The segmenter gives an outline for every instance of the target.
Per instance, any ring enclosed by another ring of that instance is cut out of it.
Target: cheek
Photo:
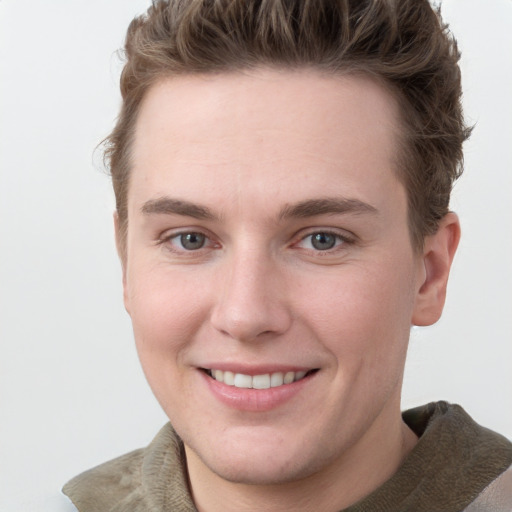
[[[196,335],[196,329],[199,324],[197,308],[197,302],[188,297],[191,293],[188,287],[178,287],[170,281],[159,276],[157,280],[151,276],[142,277],[133,283],[130,290],[131,314],[134,335],[138,356],[147,381],[161,407],[172,420],[173,411],[184,409],[193,398],[191,394],[192,386],[186,385],[187,374],[185,362],[190,343]],[[181,389],[180,393],[172,393],[168,390]]]
[[[156,388],[162,386],[162,382],[179,376],[189,347],[204,321],[206,299],[203,290],[191,279],[184,279],[177,275],[151,267],[148,271],[132,272],[132,279],[128,281],[127,294],[136,345],[140,360],[147,378],[154,391],[158,395]]]
[[[353,364],[355,373],[357,367],[365,366],[376,368],[384,365],[398,367],[405,355],[410,329],[413,304],[414,285],[409,265],[394,266],[382,263],[369,268],[355,265],[350,268],[346,268],[328,279],[314,280],[304,283],[303,290],[310,290],[301,294],[304,299],[301,308],[307,323],[313,328],[328,350],[334,354],[340,365]]]

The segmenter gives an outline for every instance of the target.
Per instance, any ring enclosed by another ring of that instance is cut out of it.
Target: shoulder
[[[105,511],[110,510],[119,503],[128,499],[134,498],[133,494],[136,493],[141,483],[141,470],[145,449],[139,449],[107,462],[82,473],[71,480],[63,487],[63,491],[72,501],[80,511],[86,511],[100,510]]]
[[[186,512],[195,510],[188,491],[183,444],[168,422],[159,432],[150,444],[145,448],[136,450],[91,469],[75,477],[64,486],[63,491],[72,501],[80,512],[132,512],[173,510]]]
[[[463,512],[510,512],[512,509],[512,465],[487,486],[480,494]]]
[[[460,406],[443,402],[436,402],[407,411],[403,414],[404,422],[418,435],[418,442],[395,475],[349,512],[355,512],[372,510],[387,511],[404,511],[427,512],[444,510],[464,511],[474,502],[475,506],[466,512],[512,512],[512,507],[509,502],[508,508],[480,508],[477,500],[495,482],[499,482],[500,478],[512,463],[512,444],[504,437],[477,424]],[[498,496],[496,491],[491,496]]]
[[[434,496],[429,496],[430,504],[437,499],[439,508],[443,504],[450,503],[454,510],[463,510],[469,512],[510,512],[512,508],[512,462],[512,443],[503,436],[476,423],[459,405],[437,402],[405,412],[404,419],[420,438],[418,444],[411,454],[410,461],[414,461],[414,465],[422,471],[422,486],[427,479],[429,489],[435,489]],[[506,501],[502,508],[497,508],[490,503],[497,504],[497,500]],[[485,500],[487,508],[482,506]]]

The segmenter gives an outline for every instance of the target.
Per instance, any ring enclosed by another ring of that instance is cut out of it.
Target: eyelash
[[[310,240],[309,244],[313,245],[313,241],[312,237],[316,235],[326,235],[335,238],[335,245],[331,248],[326,249],[322,250],[321,249],[309,248],[305,250],[312,251],[318,256],[326,255],[330,255],[339,251],[342,250],[343,246],[354,244],[355,242],[354,238],[350,237],[346,234],[341,234],[333,230],[325,229],[317,229],[313,231],[310,231],[299,239],[299,241],[293,244],[296,246],[305,241],[309,238]]]
[[[215,245],[210,236],[207,234],[199,230],[183,230],[185,231],[176,232],[160,238],[157,242],[158,245],[167,245],[168,249],[175,253],[187,253],[191,254],[195,253],[199,253],[201,250],[206,248],[205,245]],[[193,250],[188,250],[182,246],[179,250],[172,247],[172,241],[179,239],[186,235],[197,235],[201,236],[205,238],[205,244],[197,249]]]
[[[157,241],[158,245],[166,245],[169,250],[176,254],[198,255],[202,253],[204,249],[208,249],[215,248],[216,244],[208,234],[202,231],[191,229],[173,233],[167,236],[163,236]],[[310,240],[310,245],[313,245],[312,236],[319,235],[329,236],[335,238],[335,245],[331,248],[324,249],[310,248],[301,248],[306,251],[310,251],[319,256],[327,255],[331,255],[341,250],[343,246],[355,244],[355,239],[345,234],[341,234],[333,230],[325,229],[309,230],[306,234],[301,235],[298,241],[292,243],[291,246],[300,248],[298,246],[309,238]],[[181,243],[181,248],[174,248],[172,242],[186,235],[198,235],[205,238],[205,244],[195,249],[186,249]]]

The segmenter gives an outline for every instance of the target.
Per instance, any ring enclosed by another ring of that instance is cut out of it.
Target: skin
[[[436,234],[426,239],[423,251],[414,251],[408,233],[406,192],[393,171],[400,128],[398,106],[388,91],[366,77],[327,77],[313,71],[256,70],[249,73],[184,76],[157,82],[146,95],[137,121],[128,202],[128,229],[125,247],[119,247],[123,265],[124,301],[132,320],[139,357],[152,390],[184,442],[193,497],[199,511],[260,510],[339,510],[357,501],[391,477],[417,440],[400,418],[400,391],[411,324],[428,325],[439,319],[444,302],[448,273],[460,234],[456,215],[447,215]],[[222,366],[249,374],[289,367],[316,370],[290,398],[274,407],[245,410],[225,404],[212,391],[203,369]],[[183,247],[182,233],[204,234],[204,246],[192,250]],[[326,251],[313,246],[313,234],[329,233],[335,245]]]

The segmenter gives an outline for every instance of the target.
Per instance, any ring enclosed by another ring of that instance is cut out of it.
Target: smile
[[[215,380],[222,383],[239,388],[252,389],[266,389],[278,387],[296,382],[318,370],[300,371],[277,372],[251,376],[240,373],[236,373],[229,371],[224,371],[216,369],[210,369],[205,372]]]

